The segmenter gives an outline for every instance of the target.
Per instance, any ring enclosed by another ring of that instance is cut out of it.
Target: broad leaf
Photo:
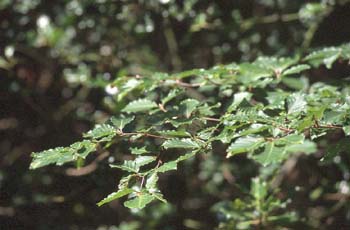
[[[189,138],[185,138],[181,139],[174,139],[166,140],[163,144],[162,146],[166,149],[173,148],[178,148],[193,149],[198,148],[200,147],[198,143],[193,140]]]
[[[265,148],[263,152],[258,155],[254,155],[253,158],[255,160],[265,166],[272,163],[276,163],[280,162],[284,159],[286,152],[286,150],[284,146],[283,147],[279,147],[275,146],[274,142],[268,142],[265,146]]]
[[[135,117],[134,116],[128,117],[118,117],[118,118],[114,116],[110,119],[110,120],[113,125],[118,129],[121,131],[122,131],[125,126],[134,120]]]
[[[190,117],[192,113],[200,103],[200,102],[194,99],[187,99],[183,101],[180,104],[180,108],[181,112],[185,115],[186,118],[188,118]]]
[[[304,95],[300,93],[294,93],[296,94],[292,94],[287,100],[288,104],[288,114],[297,113],[301,112],[306,111],[306,107],[307,103],[305,99],[305,95]]]
[[[150,111],[150,110],[158,107],[158,105],[154,102],[150,100],[146,99],[140,99],[133,101],[128,104],[122,111],[125,112],[129,113],[146,112]]]
[[[124,201],[124,206],[131,209],[140,209],[144,208],[144,207],[155,199],[155,197],[149,194],[145,193],[140,193],[134,198],[125,202]]]
[[[45,166],[51,164],[62,165],[65,163],[77,160],[79,158],[85,158],[90,153],[96,150],[96,144],[86,140],[81,142],[77,142],[73,144],[69,147],[59,147],[41,152],[37,153],[32,153],[33,160],[30,165],[30,169],[34,169]]]
[[[345,127],[344,125],[343,130],[346,136],[350,136],[350,125],[346,126]]]
[[[145,153],[148,153],[148,150],[147,152],[146,147],[139,148],[135,147],[136,148],[130,148],[132,154],[137,155],[141,155]]]
[[[138,173],[141,167],[150,163],[156,160],[156,157],[152,156],[139,156],[134,160],[127,160],[121,165],[110,165],[110,167],[115,168],[119,168],[125,171],[131,172],[134,173]]]
[[[85,134],[84,135],[85,138],[91,138],[100,141],[110,141],[116,134],[116,130],[113,126],[106,124],[98,124],[93,129],[89,131]]]
[[[148,178],[146,182],[146,189],[150,192],[152,193],[153,192],[157,190],[156,185],[157,187],[158,178],[159,180],[157,173],[152,173]]]
[[[174,161],[167,162],[163,164],[157,169],[156,168],[157,172],[161,172],[161,173],[173,170],[176,170],[177,168],[177,163],[178,163],[176,160]]]
[[[264,139],[259,137],[252,137],[246,136],[248,137],[243,137],[239,138],[236,140],[228,147],[227,152],[228,152],[227,157],[230,157],[234,155],[239,153],[250,152],[254,150],[260,146],[264,141]]]
[[[131,189],[125,188],[127,189],[119,190],[118,192],[114,192],[110,194],[105,198],[96,204],[99,206],[101,206],[114,200],[127,195],[133,192],[133,190]]]
[[[310,66],[305,64],[301,64],[299,65],[298,65],[291,67],[283,72],[284,77],[285,76],[293,74],[297,74],[305,70],[311,69],[310,68]]]

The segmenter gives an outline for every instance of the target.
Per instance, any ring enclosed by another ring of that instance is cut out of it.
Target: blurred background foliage
[[[238,229],[260,228],[253,223],[243,222],[254,214],[256,202],[264,200],[274,204],[272,210],[259,210],[268,213],[279,213],[284,206],[289,209],[288,216],[276,220],[291,223],[290,229],[346,229],[350,227],[349,182],[349,156],[345,154],[324,162],[317,162],[318,155],[288,160],[272,186],[273,191],[267,191],[266,185],[257,179],[250,181],[258,174],[255,164],[243,157],[225,159],[219,148],[214,153],[184,163],[179,170],[161,178],[161,185],[169,204],[156,203],[141,212],[131,213],[117,201],[98,209],[95,203],[113,190],[122,173],[109,169],[108,164],[121,158],[121,154],[111,155],[105,163],[99,162],[96,170],[85,176],[71,176],[69,169],[49,167],[35,171],[28,171],[30,152],[70,144],[75,141],[95,123],[103,122],[116,110],[113,95],[117,93],[107,82],[123,75],[145,75],[157,71],[175,72],[193,68],[208,68],[215,64],[254,60],[261,55],[299,55],[315,47],[337,45],[350,40],[350,3],[346,0],[303,1],[271,0],[221,0],[213,1],[191,0],[71,0],[0,0],[0,229],[78,229],[119,230],[148,229],[176,230],[185,229],[232,229],[239,222]],[[344,67],[334,68],[339,76],[344,75]],[[264,197],[257,196],[255,189],[262,189]],[[333,140],[338,139],[334,135],[326,138]],[[329,70],[320,68],[321,73]],[[328,147],[325,140],[323,148]]]

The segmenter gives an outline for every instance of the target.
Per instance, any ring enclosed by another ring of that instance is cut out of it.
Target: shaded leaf
[[[132,154],[137,155],[141,155],[148,152],[146,149],[146,147],[139,148],[135,147],[136,148],[130,148]]]
[[[200,147],[198,143],[189,138],[184,138],[182,139],[173,139],[167,140],[164,142],[162,146],[166,149],[173,148],[182,148],[191,149],[198,148]]]
[[[156,190],[157,183],[159,178],[158,177],[157,173],[153,173],[147,178],[146,185],[146,189],[150,191],[151,193]]]
[[[118,129],[121,131],[122,131],[125,126],[134,120],[135,117],[134,116],[130,117],[122,117],[116,118],[118,117],[113,116],[110,120],[113,125]]]
[[[187,99],[183,101],[180,104],[180,109],[183,114],[184,112],[185,117],[188,118],[190,117],[192,113],[200,103],[200,102],[194,99]]]
[[[265,146],[265,148],[263,152],[258,155],[254,155],[253,158],[255,160],[265,166],[272,163],[276,163],[281,162],[284,158],[286,151],[285,147],[279,147],[275,146],[274,142],[268,142]]]
[[[124,201],[124,206],[131,209],[140,209],[144,208],[144,207],[155,199],[155,197],[149,194],[145,193],[140,193],[142,194],[139,194],[134,198],[125,202]]]
[[[146,112],[150,110],[158,107],[158,105],[153,101],[146,99],[139,99],[134,101],[133,101],[128,104],[122,111],[125,112],[131,113],[142,112]]]
[[[95,128],[82,135],[86,138],[91,138],[100,141],[110,141],[116,134],[116,129],[112,126],[108,124],[99,124],[94,127]]]
[[[30,169],[34,169],[45,166],[51,164],[62,165],[65,163],[77,160],[79,158],[85,158],[90,153],[96,150],[96,144],[86,140],[81,142],[77,142],[73,144],[69,147],[59,147],[36,153],[32,153],[33,160],[30,165]]]
[[[284,71],[283,74],[285,76],[293,74],[297,74],[305,70],[311,69],[310,68],[310,66],[306,64],[302,64],[294,66],[293,66]]]
[[[306,108],[307,103],[305,99],[305,95],[304,95],[300,93],[294,93],[287,99],[288,107],[288,114],[303,112],[307,109]]]
[[[110,165],[110,167],[114,168],[118,168],[122,170],[134,173],[138,173],[141,167],[150,163],[156,160],[156,157],[152,156],[139,156],[134,160],[127,160],[121,165]]]
[[[133,190],[131,189],[125,188],[127,189],[119,190],[118,192],[114,192],[110,194],[105,198],[96,204],[99,206],[101,206],[114,200],[127,195],[133,192]]]
[[[245,136],[247,137],[243,137],[239,138],[236,140],[228,147],[227,152],[228,152],[227,157],[230,157],[234,155],[239,153],[250,152],[259,147],[264,141],[264,139],[259,137],[255,137]]]

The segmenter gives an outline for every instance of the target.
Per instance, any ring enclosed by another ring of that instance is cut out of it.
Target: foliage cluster
[[[119,91],[115,97],[115,115],[102,124],[98,124],[91,130],[84,134],[84,140],[64,148],[60,147],[33,154],[32,169],[51,164],[61,165],[67,162],[76,161],[81,163],[90,153],[103,149],[118,148],[120,153],[130,153],[131,157],[120,164],[113,164],[109,166],[125,171],[126,175],[121,178],[116,192],[112,193],[98,203],[99,206],[121,197],[128,196],[123,206],[133,209],[142,209],[154,200],[166,201],[157,185],[160,174],[177,169],[179,163],[199,154],[214,154],[213,145],[220,145],[222,150],[226,149],[226,157],[233,157],[238,154],[247,153],[249,158],[261,165],[261,173],[269,167],[271,172],[265,172],[252,180],[251,191],[251,204],[255,210],[254,214],[244,210],[251,206],[237,200],[229,210],[219,208],[219,212],[223,212],[229,224],[221,224],[241,229],[253,225],[272,226],[296,221],[296,216],[289,213],[270,214],[277,209],[281,209],[283,202],[276,198],[274,194],[270,194],[268,182],[280,172],[281,163],[299,153],[311,154],[316,152],[318,140],[334,130],[343,130],[345,140],[350,134],[350,88],[347,80],[336,85],[320,82],[310,83],[302,74],[306,71],[311,71],[324,64],[329,70],[335,62],[340,60],[346,62],[350,61],[350,45],[346,44],[338,47],[331,47],[317,50],[303,57],[286,58],[270,57],[260,57],[252,63],[234,63],[226,65],[216,66],[208,70],[196,69],[174,74],[156,73],[149,76],[119,77],[110,84]],[[327,161],[342,151],[337,149],[330,153],[326,153],[322,160]]]

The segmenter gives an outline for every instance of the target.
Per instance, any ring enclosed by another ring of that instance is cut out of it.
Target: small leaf
[[[317,147],[315,143],[311,141],[307,140],[303,142],[302,143],[289,145],[286,146],[286,150],[287,152],[296,153],[303,153],[308,154],[313,153],[317,151]]]
[[[345,126],[344,125],[343,130],[346,136],[350,136],[350,125],[349,126]]]
[[[329,47],[330,48],[326,48],[316,51],[315,51],[308,55],[304,58],[304,61],[307,61],[314,66],[318,67],[319,65],[324,64],[325,64],[327,68],[331,68],[332,64],[340,57],[341,53],[341,48]]]
[[[113,168],[118,168],[124,171],[127,171],[133,173],[137,173],[139,171],[139,167],[137,167],[136,163],[133,161],[123,161],[125,162],[121,165],[115,165],[111,164],[110,167]]]
[[[158,177],[157,173],[152,173],[148,178],[146,182],[146,189],[150,192],[152,193],[153,192],[156,190],[157,183],[159,178]]]
[[[118,187],[119,190],[123,190],[128,188],[129,182],[133,176],[134,175],[127,175],[129,176],[122,177],[119,182]]]
[[[88,154],[96,150],[96,145],[88,140],[83,140],[85,141],[73,143],[70,147],[57,147],[57,148],[44,151],[37,153],[32,153],[33,160],[30,165],[30,169],[34,169],[45,166],[51,164],[61,165],[65,163],[77,160],[79,158],[86,158]]]
[[[71,149],[62,147],[56,147],[58,148],[51,149],[37,153],[32,153],[33,160],[32,161],[30,165],[30,169],[34,169],[45,166],[51,164],[61,165],[67,162],[73,161],[74,159],[74,153]]]
[[[128,188],[125,189],[117,191],[119,192],[114,192],[110,194],[105,198],[96,204],[99,206],[101,206],[114,200],[127,195],[133,192],[133,190]]]
[[[95,126],[94,129],[90,130],[90,131],[83,135],[86,138],[91,138],[100,141],[110,141],[116,135],[116,131],[114,127],[110,125],[106,124],[99,124]]]
[[[131,209],[140,209],[144,208],[144,207],[155,199],[155,197],[151,195],[146,193],[147,194],[142,193],[140,194],[139,194],[134,198],[125,202],[124,201],[124,206]]]
[[[284,71],[283,74],[285,76],[293,74],[297,74],[305,70],[311,69],[310,68],[310,66],[306,64],[302,64],[294,66],[293,66]]]
[[[131,102],[121,111],[131,113],[142,112],[146,112],[150,110],[158,107],[158,105],[153,101],[146,99],[140,99]]]
[[[257,201],[262,201],[267,196],[268,190],[267,184],[266,181],[263,181],[259,178],[253,178],[252,181],[251,188],[251,192],[250,192]]]
[[[198,143],[189,138],[184,138],[182,139],[174,139],[166,140],[163,144],[162,146],[166,149],[173,148],[178,148],[193,149],[198,148],[200,147]]]
[[[188,118],[190,117],[192,113],[200,103],[200,102],[194,99],[187,99],[183,101],[180,104],[180,109],[184,114],[186,118]]]
[[[157,169],[156,168],[157,172],[161,172],[161,173],[173,170],[176,170],[177,168],[177,163],[178,163],[176,160],[174,161],[167,162],[163,164]]]
[[[148,150],[147,152],[146,147],[139,148],[135,147],[136,148],[130,148],[132,154],[137,155],[141,155],[145,153],[148,153]]]
[[[135,160],[135,162],[137,166],[137,167],[141,167],[150,163],[156,160],[156,157],[154,156],[138,156]]]
[[[239,138],[228,147],[227,152],[228,152],[227,157],[231,157],[232,156],[239,153],[250,152],[254,150],[260,146],[264,141],[264,138],[245,136],[247,137],[243,137]]]
[[[174,89],[170,91],[167,96],[162,99],[161,102],[163,105],[163,106],[167,104],[170,101],[181,93],[182,93],[182,91],[178,89]]]
[[[168,202],[164,199],[162,194],[158,192],[153,193],[151,195],[157,199],[164,203],[166,203]]]
[[[138,173],[141,167],[150,163],[156,160],[156,157],[152,156],[139,156],[134,160],[127,160],[121,165],[110,165],[110,167],[114,168],[118,168],[125,171],[136,173]]]
[[[163,135],[163,136],[170,137],[190,137],[191,135],[187,131],[177,130],[162,130],[164,131],[159,131],[157,132]]]
[[[291,134],[286,136],[285,136],[276,140],[275,143],[276,144],[282,145],[285,144],[283,145],[290,144],[298,144],[303,143],[304,139],[305,139],[304,135],[300,134]]]
[[[235,110],[243,100],[245,100],[249,101],[251,99],[252,95],[251,93],[247,92],[240,92],[235,94],[234,95],[234,96],[232,104],[229,106],[228,111],[231,112]]]
[[[264,151],[261,154],[253,156],[253,159],[265,166],[270,164],[273,163],[277,163],[283,160],[286,152],[286,150],[284,146],[283,147],[279,147],[275,146],[274,142],[268,142],[265,147]]]
[[[177,168],[177,164],[182,161],[186,160],[194,156],[195,154],[195,152],[191,152],[184,155],[182,155],[177,159],[173,161],[167,162],[163,164],[157,169],[155,170],[158,172],[162,172],[162,173],[167,171],[176,170]]]
[[[287,99],[288,105],[288,114],[297,113],[302,112],[306,110],[307,103],[305,99],[305,95],[304,95],[300,93],[294,93]]]
[[[122,117],[116,118],[118,117],[113,116],[110,120],[113,125],[118,129],[121,131],[122,131],[125,126],[134,120],[135,117],[134,116],[130,117]]]

